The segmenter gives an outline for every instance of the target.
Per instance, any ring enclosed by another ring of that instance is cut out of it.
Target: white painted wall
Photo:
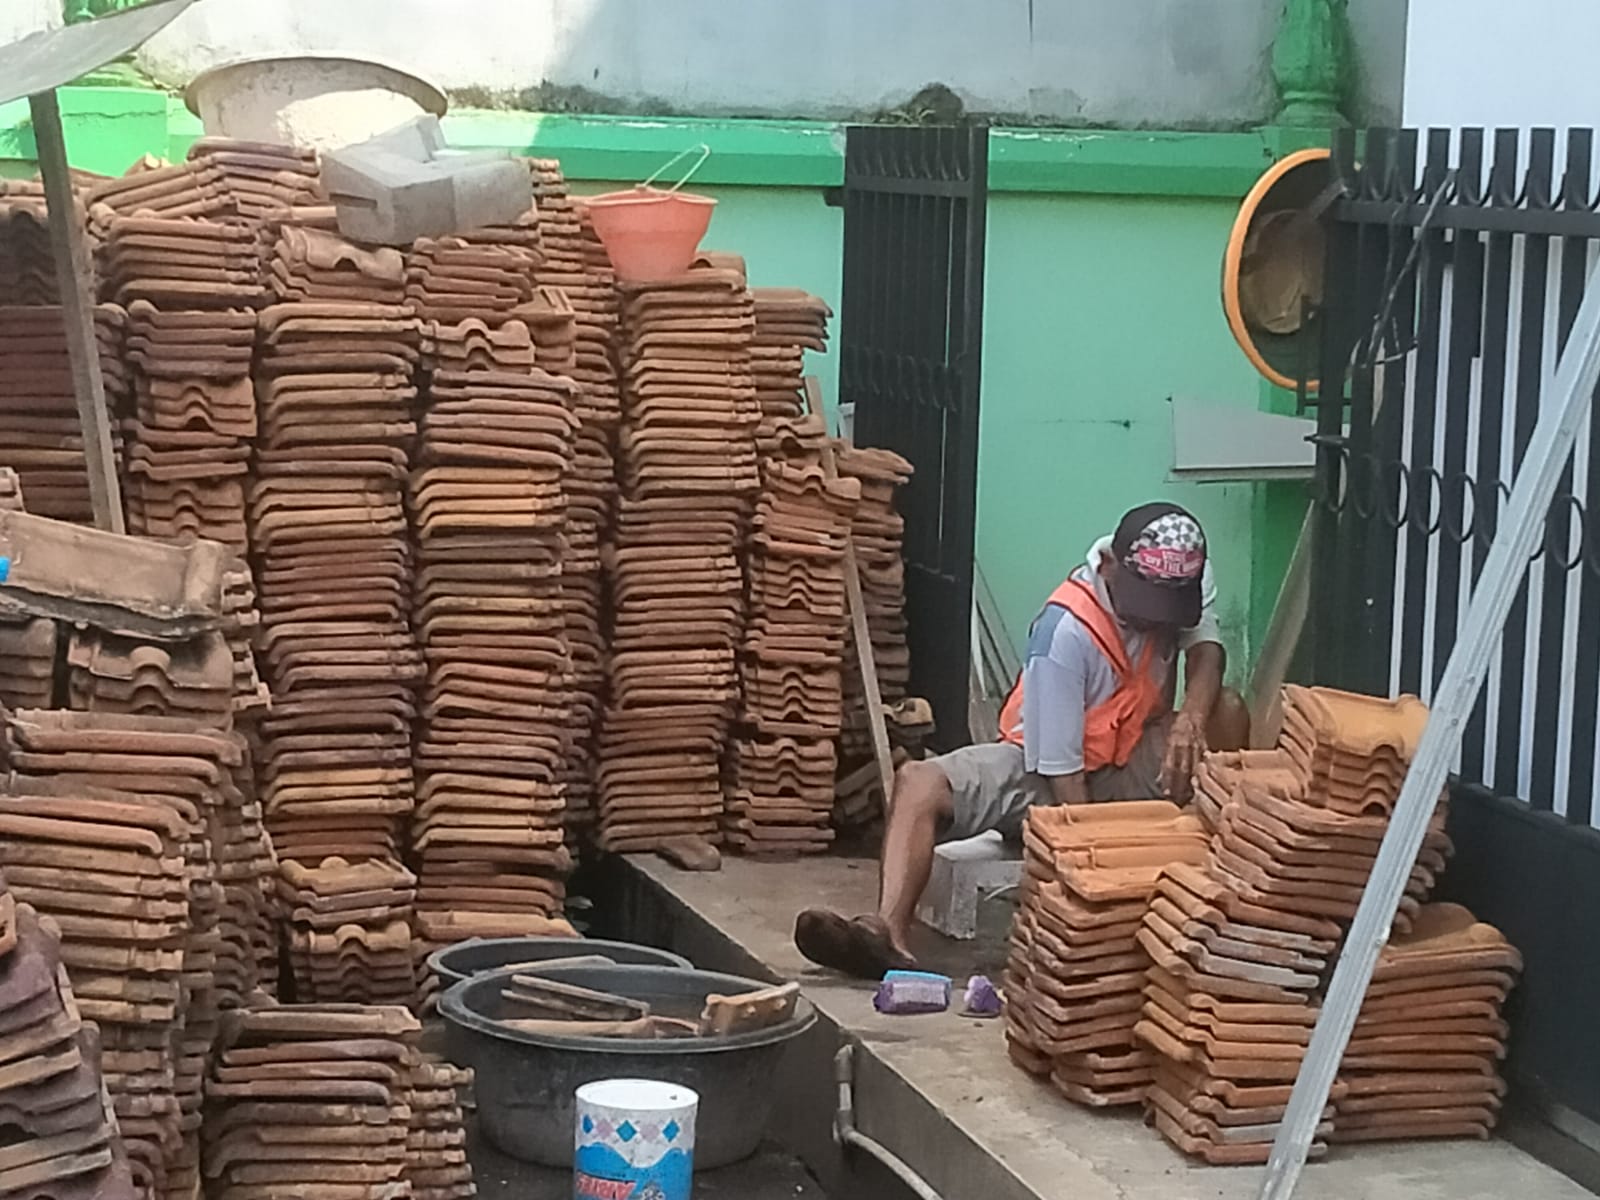
[[[1403,113],[1405,124],[1418,127],[1537,127],[1600,126],[1600,74],[1593,59],[1600,42],[1600,2],[1585,0],[1410,0],[1405,60]]]
[[[62,22],[62,5],[60,0],[0,0],[0,45],[8,44],[36,31],[61,27]]]
[[[631,109],[657,102],[693,115],[847,117],[900,105],[930,82],[952,87],[974,112],[1023,114],[1075,123],[1166,127],[1238,125],[1266,120],[1274,108],[1268,56],[1283,0],[794,0],[203,0],[147,46],[141,62],[158,79],[178,87],[207,66],[257,54],[309,52],[357,54],[407,68],[450,90],[473,86],[513,93],[542,83],[587,89]],[[1399,39],[1404,0],[1354,0],[1357,43]],[[1374,95],[1397,91],[1398,62],[1375,82]]]

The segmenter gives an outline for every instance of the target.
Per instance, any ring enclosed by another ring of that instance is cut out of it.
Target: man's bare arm
[[[1056,775],[1047,777],[1054,801],[1057,805],[1083,804],[1089,801],[1084,772],[1080,771],[1065,775]]]
[[[1188,800],[1192,774],[1205,745],[1205,733],[1210,714],[1221,690],[1226,658],[1222,645],[1213,642],[1201,642],[1189,648],[1185,655],[1185,696],[1169,735],[1167,751],[1162,770],[1162,783],[1169,797],[1181,803]]]

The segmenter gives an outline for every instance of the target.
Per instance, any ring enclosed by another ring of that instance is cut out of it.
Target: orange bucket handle
[[[707,143],[703,142],[685,149],[668,161],[652,175],[636,186],[640,188],[647,188],[674,166],[693,155],[699,155],[694,163],[675,184],[664,190],[669,194],[677,192],[693,177],[709,158],[712,150]]]

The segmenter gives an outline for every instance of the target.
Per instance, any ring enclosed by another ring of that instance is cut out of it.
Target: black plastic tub
[[[468,977],[518,964],[589,955],[600,955],[611,959],[619,965],[655,965],[691,968],[692,964],[682,956],[648,946],[616,941],[545,937],[472,939],[436,951],[427,959],[429,967],[436,975],[444,989]]]
[[[453,1062],[473,1069],[479,1126],[492,1144],[515,1159],[569,1169],[574,1154],[575,1090],[585,1083],[612,1078],[641,1078],[665,1081],[693,1089],[701,1099],[696,1124],[695,1168],[702,1171],[728,1165],[753,1155],[761,1141],[773,1103],[772,1082],[787,1044],[815,1024],[816,1012],[802,996],[791,1019],[776,1027],[726,1037],[643,1041],[597,1038],[559,1038],[521,1032],[499,1024],[501,1018],[515,1015],[500,997],[515,969],[479,974],[452,986],[440,999],[448,1054]],[[543,977],[647,1001],[659,1015],[697,1019],[709,993],[736,994],[769,986],[759,981],[689,968],[655,966],[553,967]]]

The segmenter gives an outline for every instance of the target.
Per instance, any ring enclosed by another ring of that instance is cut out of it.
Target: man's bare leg
[[[1231,687],[1224,687],[1219,692],[1209,714],[1206,731],[1208,748],[1217,751],[1228,751],[1244,749],[1249,746],[1251,725],[1249,708],[1239,692]]]
[[[931,876],[934,852],[940,830],[953,816],[952,789],[942,769],[922,761],[904,763],[896,773],[894,796],[889,807],[880,860],[880,886],[879,913],[895,950],[910,959],[909,936],[917,905]]]

